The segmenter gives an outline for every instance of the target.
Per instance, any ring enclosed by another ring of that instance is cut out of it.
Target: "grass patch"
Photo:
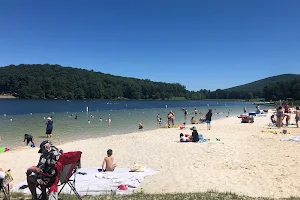
[[[118,195],[114,194],[94,196],[82,196],[82,199],[87,200],[141,200],[195,200],[197,199],[202,200],[221,200],[219,199],[226,200],[233,200],[231,199],[238,200],[271,200],[274,198],[256,198],[240,195],[235,194],[230,192],[225,193],[221,193],[212,191],[207,191],[209,192],[197,193],[187,193],[165,194],[147,194],[142,192],[131,194],[133,195]],[[18,193],[12,193],[11,195],[11,199],[16,200],[28,200],[32,198],[30,196]],[[71,196],[62,194],[58,197],[61,199],[77,200],[76,196],[72,195]],[[298,197],[292,197],[288,198],[285,198],[285,200],[300,200],[300,198]]]

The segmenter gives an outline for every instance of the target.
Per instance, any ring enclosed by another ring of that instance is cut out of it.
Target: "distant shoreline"
[[[64,99],[52,98],[44,99],[26,98],[19,98],[12,95],[0,95],[0,99],[11,99],[30,100],[93,100],[112,101],[213,101],[232,102],[257,102],[245,99],[200,99],[196,100],[184,99],[166,99],[168,100],[160,99],[83,99]]]
[[[17,99],[15,96],[8,94],[0,94],[0,99]]]

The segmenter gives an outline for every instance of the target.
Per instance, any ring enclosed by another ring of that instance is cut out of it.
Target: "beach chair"
[[[55,165],[56,171],[56,175],[54,183],[48,188],[47,187],[48,193],[48,199],[50,200],[55,199],[57,200],[59,195],[67,184],[77,197],[80,200],[82,199],[77,191],[75,187],[75,182],[77,171],[81,167],[81,163],[80,161],[82,152],[78,151],[74,152],[69,152],[61,154],[59,159],[57,163]],[[47,176],[48,175],[42,173],[41,175],[43,175]],[[40,194],[39,199],[43,198]],[[38,188],[41,189],[40,185]],[[58,190],[59,188],[60,186],[60,190]]]

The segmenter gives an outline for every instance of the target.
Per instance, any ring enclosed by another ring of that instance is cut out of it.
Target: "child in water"
[[[160,118],[159,120],[159,124],[161,127],[162,123],[162,118]]]
[[[116,169],[116,164],[114,164],[114,157],[112,157],[113,152],[112,149],[108,149],[107,152],[107,157],[104,158],[102,166],[102,169],[97,170],[101,172],[110,171],[114,171],[115,167]],[[104,168],[105,165],[105,170]]]
[[[144,127],[145,126],[141,123],[139,123],[139,129],[143,129]]]
[[[26,142],[27,147],[30,142],[31,142],[32,146],[35,147],[34,141],[33,140],[33,136],[29,134],[25,134],[24,137],[24,141],[23,142],[27,141]]]

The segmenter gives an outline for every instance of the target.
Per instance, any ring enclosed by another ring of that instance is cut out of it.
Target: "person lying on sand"
[[[104,172],[107,171],[114,171],[115,167],[116,169],[116,164],[114,164],[114,157],[112,157],[113,151],[110,149],[108,149],[107,152],[107,157],[105,157],[103,161],[102,168],[100,171]]]
[[[184,135],[183,133],[180,133],[180,142],[192,142],[192,137],[187,134]]]

